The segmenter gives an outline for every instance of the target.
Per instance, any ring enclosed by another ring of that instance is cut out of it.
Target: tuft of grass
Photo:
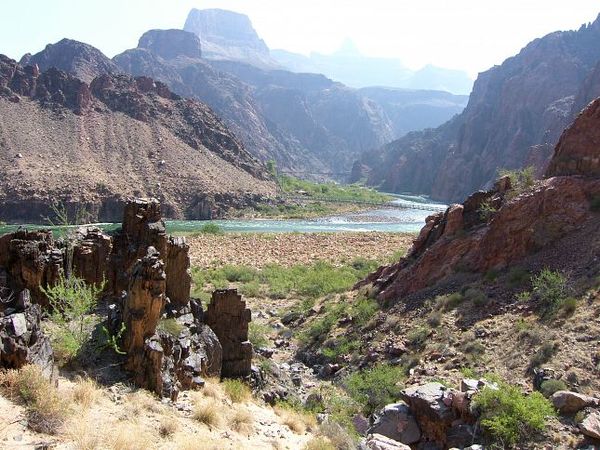
[[[506,448],[513,448],[518,443],[526,439],[530,442],[532,433],[543,432],[548,417],[556,414],[551,404],[542,394],[535,392],[528,396],[523,395],[519,388],[500,382],[498,390],[487,387],[474,396],[473,403],[481,413],[480,423],[482,427],[494,443],[500,444]]]
[[[430,334],[430,329],[426,327],[418,327],[407,334],[407,341],[409,345],[415,348],[419,349],[424,347]]]
[[[249,326],[249,330],[248,337],[249,335],[249,340],[252,344],[254,348],[259,348],[268,346],[269,342],[268,336],[271,330],[269,326],[255,322],[250,322]]]
[[[102,447],[102,440],[97,425],[93,423],[91,418],[87,415],[81,415],[79,414],[72,417],[64,426],[64,433],[71,442],[72,446],[77,450],[95,450]]]
[[[297,434],[303,434],[307,431],[314,431],[317,427],[316,417],[308,411],[304,411],[298,408],[296,410],[284,402],[280,402],[274,409],[275,413],[282,419],[282,423],[290,428],[290,430]]]
[[[98,401],[102,393],[94,379],[78,377],[75,386],[73,390],[73,400],[85,408],[89,408]]]
[[[251,391],[247,384],[242,381],[238,379],[227,379],[222,382],[222,386],[226,395],[232,402],[237,403],[241,403],[247,401],[251,398]]]
[[[238,290],[243,296],[247,297],[256,298],[261,295],[261,285],[256,281],[250,281],[239,286]]]
[[[179,427],[179,423],[176,417],[171,415],[167,415],[160,418],[159,427],[158,429],[160,437],[167,438],[173,435],[178,431]]]
[[[331,442],[328,438],[322,436],[312,437],[314,438],[307,442],[303,449],[306,450],[336,450],[336,448]]]
[[[439,311],[432,311],[430,315],[428,316],[427,321],[428,325],[433,328],[437,328],[441,323],[442,319],[442,313]]]
[[[445,311],[450,311],[455,309],[466,299],[460,292],[456,292],[448,295],[440,296],[436,297],[435,302],[438,309],[442,309]]]
[[[253,425],[254,421],[252,415],[248,409],[240,406],[240,407],[234,409],[233,414],[229,418],[229,424],[232,429],[240,434],[249,435],[255,430]]]
[[[484,292],[479,289],[475,288],[470,288],[466,290],[464,295],[465,299],[472,302],[474,306],[478,306],[478,307],[482,306],[486,304],[488,300],[488,298]]]
[[[0,388],[3,394],[10,399],[24,404],[27,410],[29,428],[37,432],[48,434],[56,434],[63,425],[68,415],[69,403],[44,376],[39,367],[32,365],[27,365],[18,370],[8,370],[0,373]]]
[[[566,317],[571,317],[576,311],[578,305],[578,301],[577,299],[573,297],[568,297],[570,298],[565,299],[563,303],[562,304],[562,308],[563,312]]]
[[[142,426],[132,422],[123,422],[111,428],[107,441],[108,448],[112,450],[124,450],[139,449],[152,448],[154,440],[152,435],[145,431]]]
[[[192,418],[197,421],[211,428],[219,427],[222,422],[222,417],[221,413],[222,407],[215,399],[201,399],[195,402],[192,413]]]
[[[558,350],[558,344],[554,342],[546,342],[531,356],[529,365],[530,369],[538,367],[548,362],[555,355]]]

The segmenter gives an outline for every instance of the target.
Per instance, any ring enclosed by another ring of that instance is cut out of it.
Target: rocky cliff
[[[184,99],[174,94],[163,84],[146,77],[133,78],[122,75],[101,75],[89,84],[55,68],[40,73],[38,66],[22,66],[2,55],[0,59],[0,171],[2,175],[0,187],[0,220],[38,222],[49,215],[51,202],[62,201],[70,207],[83,206],[91,213],[90,220],[117,221],[123,204],[128,195],[154,195],[162,200],[167,216],[175,218],[206,218],[219,216],[230,207],[250,204],[259,197],[274,194],[274,183],[269,181],[263,167],[243,147],[208,107],[196,101]]]
[[[548,264],[578,276],[592,276],[597,269],[598,203],[600,196],[600,151],[598,130],[600,126],[600,98],[589,105],[561,136],[544,179],[528,189],[519,192],[508,177],[501,178],[491,191],[474,193],[462,204],[451,205],[445,212],[430,216],[408,255],[397,264],[381,268],[367,279],[377,288],[380,301],[394,302],[417,292],[449,284],[465,273],[484,273],[489,270],[502,270],[516,264],[530,264],[540,269]]]
[[[457,118],[435,130],[410,134],[374,153],[363,157],[361,162],[371,167],[370,182],[393,192],[411,191],[429,194],[436,199],[448,201],[462,200],[469,192],[490,185],[500,168],[517,168],[532,164],[542,173],[562,130],[592,98],[600,94],[596,67],[600,59],[600,48],[597,44],[600,34],[600,19],[575,31],[553,33],[530,43],[517,55],[479,75],[465,111]]]
[[[183,29],[199,37],[206,57],[210,59],[240,61],[255,65],[262,68],[276,68],[280,66],[270,56],[268,47],[255,31],[248,16],[234,12],[220,9],[192,9],[187,18]]]

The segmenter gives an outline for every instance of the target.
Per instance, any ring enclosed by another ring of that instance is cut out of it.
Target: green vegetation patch
[[[473,403],[481,413],[480,423],[483,429],[493,442],[512,449],[518,442],[525,440],[531,441],[531,433],[538,433],[543,431],[548,417],[555,415],[552,405],[541,393],[535,392],[529,395],[524,395],[518,387],[509,385],[505,383],[499,383],[498,389],[486,387],[474,397]]]
[[[344,201],[371,202],[380,203],[390,201],[393,197],[379,192],[375,190],[357,184],[347,185],[342,185],[334,183],[317,183],[300,179],[285,175],[278,177],[280,187],[285,194],[296,195],[300,195],[315,199],[322,198]]]
[[[368,416],[378,409],[390,403],[397,401],[403,387],[401,383],[404,379],[404,373],[402,368],[385,364],[381,364],[372,368],[352,373],[345,378],[342,383],[349,396],[362,407],[363,413]]]

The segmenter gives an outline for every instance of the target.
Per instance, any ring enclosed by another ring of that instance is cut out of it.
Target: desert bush
[[[183,324],[179,323],[175,318],[162,318],[157,325],[157,329],[166,333],[174,337],[178,337],[185,328]]]
[[[268,326],[255,322],[250,322],[249,326],[249,330],[248,337],[249,335],[249,340],[252,344],[254,348],[266,347],[269,343],[268,337],[271,330]]]
[[[507,278],[508,278],[508,283],[510,287],[517,287],[521,286],[529,280],[529,272],[523,268],[519,267],[514,267],[509,270]]]
[[[520,441],[526,439],[530,442],[532,433],[543,431],[548,417],[556,414],[550,402],[539,393],[535,392],[527,396],[521,393],[520,388],[503,383],[499,383],[498,389],[487,387],[473,397],[473,404],[481,413],[480,423],[486,433],[494,443],[499,444],[507,448],[513,448]]]
[[[38,366],[28,365],[18,370],[8,370],[0,373],[0,388],[3,394],[10,399],[24,404],[26,408],[29,428],[37,432],[49,434],[56,434],[65,422],[69,411],[69,404],[65,397],[59,394],[57,390],[44,376]]]
[[[567,297],[562,304],[562,309],[566,317],[569,317],[573,315],[577,309],[578,301],[576,298],[572,297]]]
[[[57,283],[53,286],[41,289],[48,299],[52,310],[51,316],[52,324],[49,330],[54,349],[61,360],[68,361],[75,357],[84,344],[89,340],[94,319],[90,314],[104,288],[104,282],[97,286],[87,283],[82,279],[74,276],[68,277],[60,275]]]
[[[539,303],[540,311],[543,316],[552,316],[560,309],[568,297],[568,291],[567,278],[558,271],[553,271],[545,267],[538,275],[531,278],[532,287],[532,291]]]
[[[535,183],[535,167],[531,166],[518,170],[508,170],[504,169],[499,171],[499,177],[508,176],[511,183],[511,189],[508,194],[508,198],[512,198],[517,196],[531,188]]]
[[[442,313],[439,311],[432,311],[430,315],[428,316],[427,321],[428,325],[432,327],[432,328],[436,328],[441,324],[442,318]]]
[[[176,417],[171,415],[161,416],[159,423],[159,429],[158,427],[159,434],[162,438],[166,438],[172,436],[178,431],[179,427],[179,423]]]
[[[204,234],[210,234],[217,235],[224,234],[224,230],[218,225],[214,223],[208,223],[204,224],[200,229],[200,232]]]
[[[402,388],[399,383],[403,380],[404,376],[401,368],[392,366],[385,364],[381,364],[372,368],[361,371],[355,372],[344,378],[343,382],[343,386],[353,400],[362,406],[363,412],[368,415],[389,403],[396,401]]]
[[[222,382],[222,386],[225,393],[229,398],[232,402],[237,403],[245,402],[251,398],[251,391],[247,384],[237,379],[227,379]]]
[[[358,297],[352,305],[350,309],[350,314],[352,317],[355,324],[359,326],[364,326],[377,312],[379,308],[377,301],[373,299],[364,297]]]
[[[303,434],[307,431],[312,431],[316,429],[317,424],[315,415],[308,411],[293,407],[285,402],[281,402],[274,408],[277,415],[281,418],[283,423],[291,429],[294,433]]]
[[[346,335],[337,338],[333,340],[327,342],[325,347],[322,350],[322,354],[329,359],[335,361],[341,356],[351,354],[360,348],[360,343],[358,339],[352,338]]]
[[[480,219],[484,221],[488,221],[493,215],[493,214],[497,212],[497,208],[496,208],[486,201],[481,204],[478,210],[478,212]]]
[[[465,298],[460,292],[456,292],[451,294],[436,297],[435,302],[438,309],[442,309],[445,311],[450,311],[458,307],[465,299]]]
[[[482,306],[487,303],[488,299],[485,293],[479,289],[475,288],[468,288],[464,294],[465,299],[470,301],[476,306]]]
[[[241,265],[224,265],[221,269],[226,279],[231,282],[242,282],[246,283],[255,280],[257,274],[255,269],[247,266]]]
[[[546,380],[542,382],[540,388],[540,392],[547,398],[551,396],[556,392],[564,390],[568,390],[568,387],[564,381],[560,380]]]
[[[73,400],[84,407],[88,408],[92,405],[97,402],[101,395],[101,391],[97,384],[95,380],[88,378],[77,377],[76,382],[73,391]]]
[[[255,298],[260,296],[261,292],[261,288],[260,284],[256,281],[251,281],[241,285],[238,289],[241,294],[247,297],[253,297]]]
[[[337,450],[335,446],[326,437],[322,436],[314,437],[309,440],[303,448],[303,450]]]
[[[424,347],[430,334],[430,329],[423,327],[418,327],[407,334],[407,340],[409,345],[413,347],[418,349]]]

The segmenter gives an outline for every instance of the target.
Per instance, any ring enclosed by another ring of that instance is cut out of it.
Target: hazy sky
[[[92,44],[111,57],[124,50],[136,46],[138,38],[143,32],[153,28],[182,28],[187,14],[192,7],[229,9],[249,15],[256,29],[271,48],[281,48],[306,54],[312,51],[328,53],[338,48],[345,38],[351,37],[364,55],[399,57],[411,69],[430,63],[443,67],[467,70],[473,76],[516,53],[530,40],[556,30],[576,29],[583,23],[593,21],[600,11],[599,0],[506,0],[493,2],[485,0],[316,0],[29,0],[25,1],[4,1],[0,18],[0,52],[18,60],[25,52],[37,52],[46,45],[67,37]]]

